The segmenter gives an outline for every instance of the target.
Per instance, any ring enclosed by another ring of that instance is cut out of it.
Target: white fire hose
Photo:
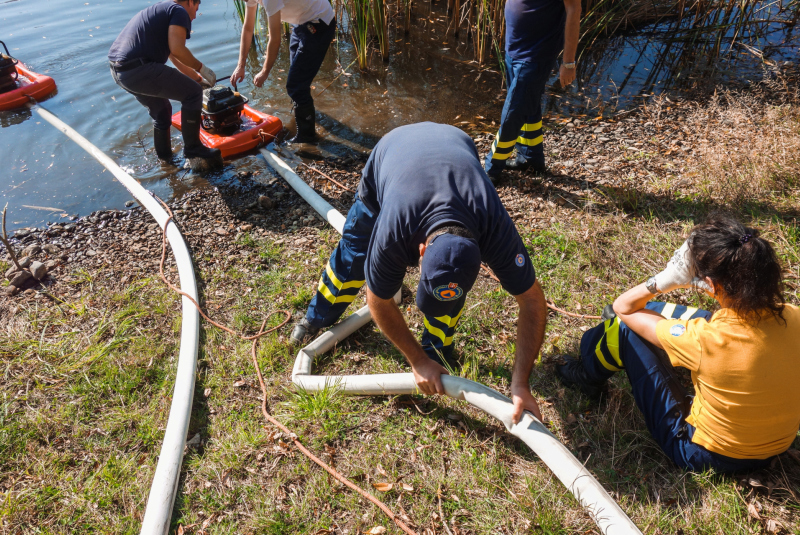
[[[503,422],[511,434],[518,437],[543,461],[593,518],[604,535],[642,535],[640,531],[602,486],[583,465],[540,421],[526,411],[518,424],[514,425],[511,420],[513,405],[510,399],[485,385],[459,377],[444,374],[441,378],[446,394],[456,399],[464,400]],[[298,353],[292,372],[292,381],[298,387],[314,393],[330,386],[349,395],[382,395],[419,394],[412,373],[336,376],[311,375],[313,359],[329,350],[371,320],[369,309],[365,306],[323,333]],[[324,218],[341,234],[346,219],[310,187],[282,160],[275,153],[261,148],[261,153],[269,164]],[[399,302],[399,295],[394,299]]]
[[[188,297],[182,297],[182,313],[180,347],[172,401],[161,450],[149,495],[141,530],[142,535],[166,534],[170,525],[172,510],[179,482],[180,470],[190,418],[195,383],[197,356],[199,340],[199,313]],[[119,167],[115,162],[73,129],[44,108],[28,104],[29,108],[71,139],[103,165],[149,212],[162,228],[169,216],[155,198],[137,181]],[[196,281],[190,251],[177,227],[171,224],[167,230],[167,237],[174,255],[179,275],[181,290],[198,300]]]

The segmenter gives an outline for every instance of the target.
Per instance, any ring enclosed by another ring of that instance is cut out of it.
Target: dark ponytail
[[[722,290],[735,312],[748,322],[756,323],[765,317],[771,316],[785,321],[782,314],[785,305],[781,264],[770,243],[761,237],[758,230],[745,226],[734,219],[726,216],[712,215],[706,223],[696,226],[689,239],[690,253],[694,262],[696,277],[709,277],[716,287]]]

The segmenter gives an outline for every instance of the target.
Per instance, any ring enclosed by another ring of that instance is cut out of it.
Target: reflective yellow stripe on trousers
[[[342,303],[350,303],[356,298],[357,294],[334,295],[330,290],[322,276],[319,282],[318,290],[331,304]],[[326,266],[325,273],[336,288],[337,292],[353,288],[359,289],[365,284],[365,280],[353,281],[343,283],[337,278],[329,263]]]
[[[433,335],[442,340],[444,346],[450,345],[453,340],[453,336],[446,336],[446,334],[443,330],[431,325],[426,316],[424,319],[424,324],[428,332]],[[463,311],[463,306],[462,308],[455,317],[445,316],[439,317],[435,317],[436,320],[446,325],[448,331],[455,327]]]
[[[605,321],[605,333],[597,344],[595,352],[596,356],[602,365],[607,369],[614,372],[619,371],[624,367],[621,361],[619,353],[619,334],[620,322],[618,317]],[[613,360],[614,364],[609,363],[605,356],[604,349]]]

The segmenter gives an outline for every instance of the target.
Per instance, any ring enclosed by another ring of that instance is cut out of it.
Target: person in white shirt
[[[251,45],[254,31],[258,2],[262,3],[266,11],[268,19],[269,37],[266,56],[261,71],[254,76],[254,84],[260,88],[267,78],[275,62],[280,48],[281,31],[281,22],[287,22],[293,25],[290,41],[290,67],[286,83],[287,92],[292,100],[297,126],[297,134],[291,141],[295,143],[312,143],[316,141],[315,124],[315,108],[310,86],[320,67],[335,33],[336,26],[335,15],[328,0],[247,0],[246,14],[242,30],[238,64],[231,76],[231,82],[235,85],[244,79],[246,57]]]

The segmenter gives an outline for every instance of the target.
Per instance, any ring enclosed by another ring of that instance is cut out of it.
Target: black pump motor
[[[228,87],[216,86],[203,91],[202,127],[208,131],[221,134],[229,134],[238,129],[242,123],[241,114],[248,99]]]
[[[16,67],[18,60],[10,56],[7,48],[4,42],[0,41],[6,53],[0,53],[0,93],[4,93],[16,89],[18,74]]]

